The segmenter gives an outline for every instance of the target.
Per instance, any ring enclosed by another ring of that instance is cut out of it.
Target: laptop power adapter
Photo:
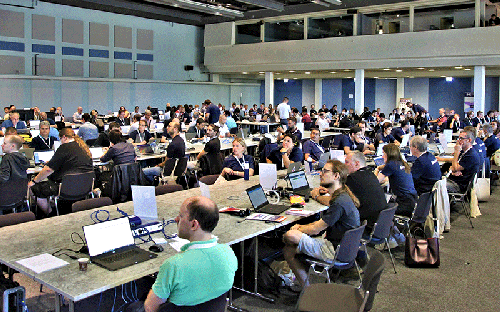
[[[162,223],[160,222],[151,222],[153,223],[149,223],[145,224],[133,229],[132,232],[134,238],[144,236],[162,231]]]

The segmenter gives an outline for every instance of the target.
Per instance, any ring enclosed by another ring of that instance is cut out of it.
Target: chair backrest
[[[27,222],[36,220],[35,219],[35,215],[34,213],[30,211],[25,211],[27,212],[13,213],[12,213],[4,215],[0,215],[0,227],[3,227]]]
[[[204,176],[199,179],[199,181],[207,185],[213,185],[217,179],[218,179],[220,175],[215,174],[217,175],[212,175]]]
[[[136,162],[136,163],[117,165],[113,167],[112,185],[111,198],[114,203],[123,202],[131,199],[131,185],[152,185],[146,178],[142,170],[140,163]]]
[[[167,184],[163,185],[160,185],[155,187],[155,195],[157,196],[175,192],[183,190],[183,188],[181,185],[175,184]]]
[[[389,203],[389,208],[386,209],[380,212],[375,226],[373,230],[373,237],[384,239],[389,237],[391,228],[393,224],[393,220],[398,204],[396,203]]]
[[[107,197],[101,197],[99,198],[93,198],[79,201],[72,204],[72,212],[76,212],[81,211],[97,208],[105,206],[108,206],[113,204],[111,198]]]
[[[1,195],[0,208],[13,208],[25,200],[27,196],[28,188],[28,179],[13,179],[15,180],[10,180],[6,183],[0,183],[0,193]]]
[[[223,161],[222,155],[221,153],[218,153],[214,154],[206,154],[201,157],[199,161],[200,164],[201,174],[205,176],[205,175],[220,174],[223,168],[222,169]]]
[[[185,173],[187,166],[188,161],[188,157],[183,157],[178,160],[174,171],[174,176],[178,177]]]
[[[61,199],[74,200],[78,200],[83,198],[89,194],[92,191],[94,182],[95,175],[93,171],[88,171],[90,172],[68,174],[64,175],[61,182],[59,190],[59,196]]]
[[[417,201],[416,207],[413,213],[412,220],[413,221],[419,223],[425,223],[425,221],[428,215],[433,204],[434,198],[434,196],[436,192],[436,190],[430,192],[424,193],[420,195]]]
[[[366,219],[360,227],[349,230],[345,232],[340,243],[337,248],[335,252],[335,261],[345,263],[353,263],[355,260],[358,253],[359,248],[362,235],[366,225]]]
[[[227,303],[227,292],[222,295],[218,297],[200,304],[192,306],[178,306],[174,304],[169,302],[165,303],[160,306],[159,312],[191,312],[195,311],[212,312],[225,312]]]
[[[372,250],[370,254],[370,259],[364,269],[364,274],[362,282],[362,287],[364,291],[369,291],[368,299],[364,308],[366,312],[367,311],[371,310],[377,289],[377,286],[380,280],[380,277],[385,267],[385,259],[381,252],[376,250]]]
[[[163,176],[170,176],[174,170],[176,164],[177,158],[171,158],[167,160],[166,160],[163,171]]]

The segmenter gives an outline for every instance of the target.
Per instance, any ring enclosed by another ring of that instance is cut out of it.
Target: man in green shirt
[[[129,307],[126,311],[144,311],[149,312],[158,311],[161,305],[167,302],[180,306],[194,306],[219,297],[230,290],[234,281],[234,277],[237,267],[237,259],[231,248],[224,244],[218,244],[212,233],[218,222],[219,216],[217,205],[210,199],[201,196],[197,196],[186,199],[181,206],[179,213],[175,220],[177,224],[179,237],[191,241],[181,248],[181,252],[167,259],[161,266],[156,280],[143,305],[139,302]]]

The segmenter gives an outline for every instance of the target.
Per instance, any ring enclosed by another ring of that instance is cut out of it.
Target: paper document
[[[271,190],[275,188],[277,181],[277,169],[275,164],[259,163],[259,181],[263,189],[267,190]]]
[[[210,198],[210,193],[209,186],[206,184],[202,182],[199,182],[200,192],[201,190],[201,196],[208,197],[206,198]]]
[[[158,219],[157,206],[155,195],[155,186],[145,186],[131,185],[132,192],[132,196],[134,208],[134,215],[135,215],[142,219],[147,219],[151,220]]]
[[[33,271],[37,274],[64,266],[69,264],[68,262],[46,253],[32,257],[23,259],[16,261],[16,262]]]

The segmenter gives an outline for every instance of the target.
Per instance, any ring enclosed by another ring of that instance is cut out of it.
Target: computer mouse
[[[156,252],[154,253],[159,253],[163,251],[165,249],[162,246],[158,245],[153,245],[149,247],[149,251]]]

